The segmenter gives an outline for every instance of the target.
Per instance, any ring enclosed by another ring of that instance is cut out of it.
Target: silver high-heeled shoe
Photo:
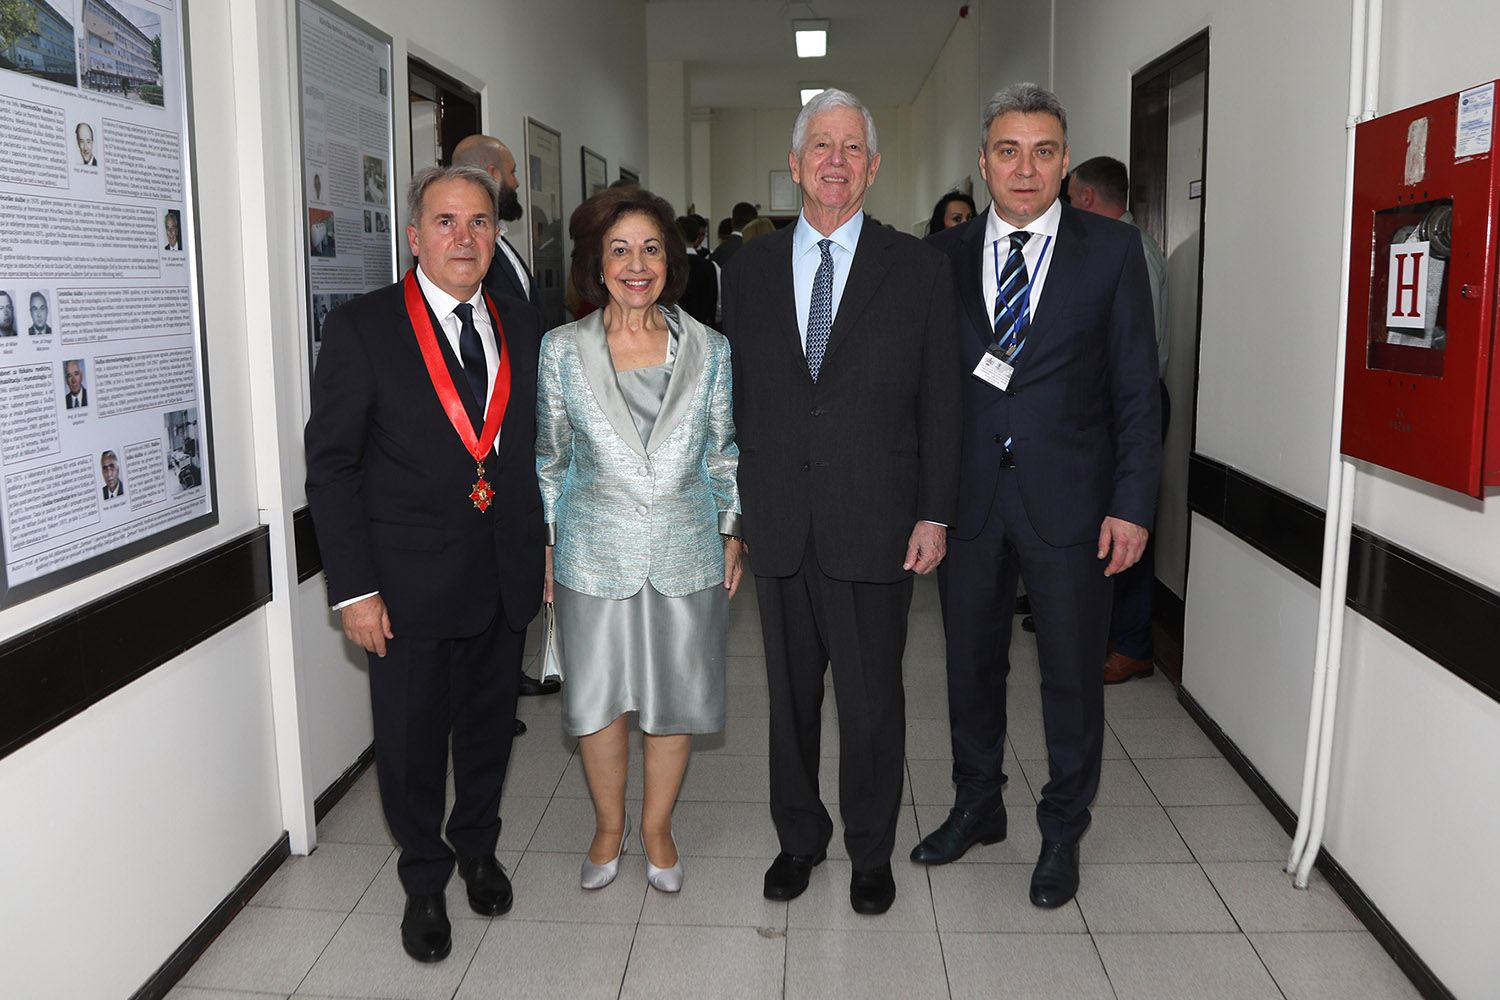
[[[644,841],[644,831],[640,837],[642,853],[646,859],[647,875],[648,881],[653,888],[665,893],[675,893],[681,890],[685,876],[680,850],[676,863],[669,868],[659,868],[651,862]],[[674,836],[673,841],[674,850],[676,848]]]
[[[613,881],[617,876],[620,858],[627,849],[627,841],[631,830],[630,817],[626,815],[625,826],[617,853],[613,859],[603,864],[594,864],[586,853],[582,863],[580,880],[582,888],[588,890],[602,889]]]

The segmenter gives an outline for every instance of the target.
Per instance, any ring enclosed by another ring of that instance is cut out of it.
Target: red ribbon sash
[[[495,327],[499,361],[481,434],[476,438],[471,421],[463,405],[441,352],[428,312],[426,304],[412,268],[404,277],[404,293],[407,310],[432,384],[453,426],[467,449],[481,467],[499,432],[510,395],[511,383],[511,368],[502,327],[492,301],[486,290],[484,299]]]

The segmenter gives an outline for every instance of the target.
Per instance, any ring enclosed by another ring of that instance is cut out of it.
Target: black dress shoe
[[[1023,594],[1016,598],[1014,614],[1019,615],[1030,615],[1032,611],[1028,594]]]
[[[765,898],[778,901],[788,901],[801,895],[807,888],[812,868],[826,860],[826,851],[820,851],[814,855],[794,855],[783,852],[779,854],[766,872],[764,878],[763,894]]]
[[[469,904],[473,911],[483,916],[496,916],[509,912],[513,903],[513,891],[511,883],[503,868],[494,855],[475,858],[460,858],[458,862],[458,872],[466,884]]]
[[[407,954],[418,961],[426,963],[441,961],[451,953],[451,926],[446,914],[443,893],[434,893],[409,895],[401,925],[402,945]]]
[[[895,896],[895,886],[890,863],[885,864],[867,871],[854,871],[851,878],[850,889],[850,903],[855,912],[864,915],[878,915],[886,912],[893,903]]]
[[[533,678],[523,672],[520,675],[518,687],[518,696],[533,696],[548,695],[556,693],[560,690],[561,682],[556,678],[550,678],[543,680]]]
[[[1031,633],[1035,633],[1036,629],[1035,623],[1033,615],[1029,614],[1022,618],[1021,624],[1022,630]]]
[[[513,736],[524,735],[527,731],[527,726],[525,722],[518,718],[514,720]]]
[[[953,807],[948,817],[938,828],[928,835],[911,851],[911,861],[932,865],[946,864],[957,860],[976,843],[988,845],[1004,840],[1007,833],[1007,816],[1003,805],[985,817]]]
[[[1077,843],[1066,844],[1053,841],[1044,840],[1030,885],[1030,901],[1040,907],[1055,908],[1063,905],[1073,898],[1079,886],[1079,849]]]

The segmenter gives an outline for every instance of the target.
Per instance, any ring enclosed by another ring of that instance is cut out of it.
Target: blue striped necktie
[[[1000,276],[994,308],[994,333],[996,342],[1004,346],[1019,341],[1029,320],[1028,281],[1023,249],[1031,234],[1020,230],[1011,232],[1009,252]]]
[[[831,239],[824,238],[817,243],[822,257],[814,278],[809,314],[806,331],[806,354],[810,375],[816,383],[831,330],[833,277],[834,267],[830,251]]]

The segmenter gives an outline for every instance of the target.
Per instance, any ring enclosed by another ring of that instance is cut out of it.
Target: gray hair
[[[791,150],[800,156],[805,141],[808,124],[815,115],[840,107],[852,109],[860,113],[864,121],[868,152],[872,158],[878,151],[876,129],[871,114],[864,104],[851,94],[835,88],[827,88],[804,105],[795,121],[791,138]]]
[[[1063,145],[1067,146],[1067,112],[1055,94],[1033,83],[1023,82],[1011,85],[997,92],[985,107],[979,137],[979,147],[982,152],[988,143],[990,128],[995,119],[1009,113],[1018,112],[1024,114],[1050,114],[1058,120],[1063,134]]]
[[[481,187],[489,196],[491,215],[497,218],[500,185],[487,171],[478,167],[458,165],[445,167],[432,166],[421,169],[412,176],[407,193],[408,216],[414,226],[420,227],[425,196],[429,188],[438,181],[454,179],[467,180]]]

